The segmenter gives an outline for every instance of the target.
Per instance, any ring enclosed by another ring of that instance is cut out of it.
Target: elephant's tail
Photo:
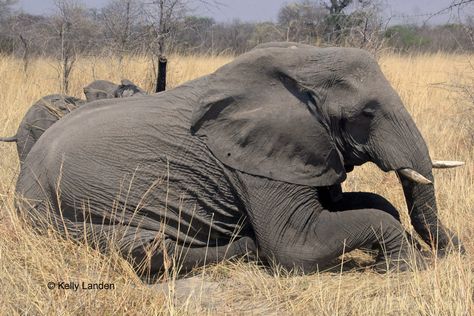
[[[16,136],[6,137],[0,137],[0,141],[3,142],[16,142],[17,140],[17,136],[15,135]]]

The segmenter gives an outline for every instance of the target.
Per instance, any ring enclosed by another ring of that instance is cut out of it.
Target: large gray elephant
[[[86,101],[69,96],[57,94],[46,96],[34,103],[25,115],[19,126],[16,135],[9,137],[0,137],[0,141],[5,142],[16,142],[20,163],[24,160],[33,146],[46,129],[47,129],[62,117],[78,107],[86,103]],[[118,98],[147,95],[143,90],[125,78],[119,85],[103,80],[96,80],[83,89],[87,98],[87,102],[109,98]],[[108,88],[110,90],[103,90]]]
[[[20,173],[16,188],[19,209],[39,228],[49,225],[63,234],[103,249],[116,246],[141,272],[145,265],[151,274],[171,266],[178,261],[184,269],[247,254],[257,255],[262,261],[273,261],[285,267],[310,272],[322,268],[344,252],[363,247],[378,247],[377,268],[380,272],[389,269],[407,270],[411,250],[422,265],[423,259],[416,248],[411,247],[408,236],[398,219],[398,212],[385,198],[371,193],[357,192],[343,193],[340,185],[346,178],[346,171],[370,161],[384,171],[396,171],[400,177],[413,226],[422,239],[441,254],[452,247],[463,248],[456,236],[441,224],[438,217],[432,171],[433,165],[426,145],[413,120],[371,56],[360,49],[299,47],[295,49],[269,46],[248,52],[209,75],[184,84],[174,89],[149,97],[107,100],[95,105],[85,105],[50,128],[33,148]]]
[[[87,101],[90,102],[101,99],[116,98],[146,95],[146,92],[132,82],[126,79],[122,80],[120,86],[114,83],[106,80],[96,80],[91,83],[83,89]]]

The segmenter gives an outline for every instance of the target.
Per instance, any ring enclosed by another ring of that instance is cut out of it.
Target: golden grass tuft
[[[81,313],[116,314],[220,314],[224,313],[346,315],[469,315],[474,313],[474,170],[473,101],[464,93],[474,86],[474,72],[471,55],[434,54],[409,56],[387,55],[379,60],[382,69],[412,115],[428,144],[433,159],[456,159],[468,162],[464,167],[452,170],[436,170],[435,174],[440,216],[444,223],[458,233],[469,252],[464,258],[454,254],[445,259],[436,261],[428,270],[395,274],[378,275],[370,271],[325,272],[306,276],[296,275],[278,270],[271,272],[252,263],[234,262],[220,264],[200,269],[194,278],[199,281],[194,293],[181,291],[183,282],[172,280],[170,287],[163,291],[159,285],[150,286],[140,280],[125,261],[116,255],[103,256],[84,245],[59,238],[53,232],[41,237],[18,220],[13,203],[14,184],[19,169],[14,143],[0,143],[0,305],[3,314],[77,314]],[[33,60],[27,74],[23,73],[21,61],[11,57],[1,56],[0,61],[0,80],[2,88],[0,95],[0,136],[13,135],[21,119],[31,104],[44,95],[58,92],[60,86],[54,61],[43,59]],[[120,64],[117,60],[98,58],[79,59],[71,79],[71,96],[82,97],[82,88],[94,79],[105,79],[117,82],[126,77],[151,92],[153,73],[146,58],[128,58]],[[409,227],[406,208],[400,185],[393,173],[383,173],[370,163],[352,172],[345,184],[346,190],[370,191],[383,195],[401,210],[403,222]],[[229,57],[171,56],[168,83],[170,87],[211,72],[232,59]],[[47,283],[61,281],[114,283],[115,290],[48,290]]]

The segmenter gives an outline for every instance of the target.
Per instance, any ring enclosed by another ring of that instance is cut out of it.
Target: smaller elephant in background
[[[114,83],[106,80],[96,80],[94,81],[84,88],[84,93],[86,97],[87,102],[91,102],[97,100],[103,99],[118,98],[146,95],[146,92],[132,82],[126,79],[122,80],[120,86]]]
[[[16,142],[20,163],[24,160],[31,149],[36,142],[43,133],[47,129],[62,117],[87,102],[83,100],[69,96],[58,94],[53,94],[43,97],[32,105],[25,115],[23,119],[20,123],[17,132],[14,136],[0,138],[0,141],[7,142]]]
[[[33,146],[44,132],[57,121],[67,114],[83,104],[96,100],[108,98],[118,98],[145,95],[147,94],[129,80],[123,79],[119,85],[103,80],[96,80],[84,88],[87,101],[69,96],[58,94],[48,95],[35,102],[27,112],[21,122],[15,135],[10,137],[0,137],[0,141],[5,142],[16,142],[20,163],[22,163],[30,151]]]

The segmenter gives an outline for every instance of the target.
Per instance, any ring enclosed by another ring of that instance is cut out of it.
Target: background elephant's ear
[[[290,83],[277,80],[252,92],[258,97],[252,97],[252,93],[246,90],[241,93],[232,92],[227,82],[213,85],[216,89],[203,96],[194,110],[191,125],[191,132],[203,139],[208,147],[219,160],[229,167],[251,174],[291,183],[314,186],[327,186],[342,182],[346,176],[343,161],[332,140],[325,125],[318,120],[312,98],[309,94],[300,91]]]
[[[121,81],[121,85],[131,85],[136,86],[134,83],[127,79],[122,79]]]
[[[91,102],[97,100],[104,99],[113,98],[114,96],[102,90],[95,89],[86,87],[85,89],[84,87],[84,94],[86,97],[87,102]]]
[[[123,79],[122,81],[121,79],[121,84],[118,90],[120,90],[120,88],[127,88],[132,91],[126,92],[130,95],[125,96],[125,95],[121,97],[126,97],[136,95],[134,94],[146,95],[146,91],[141,88],[129,80],[127,79]]]

